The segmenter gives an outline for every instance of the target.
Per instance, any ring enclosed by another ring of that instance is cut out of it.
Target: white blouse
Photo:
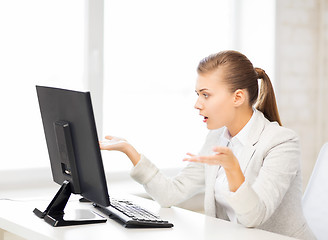
[[[239,133],[232,138],[226,126],[221,136],[219,141],[221,146],[226,146],[230,148],[238,160],[242,170],[246,168],[243,167],[244,162],[239,162],[240,157],[243,153],[246,138],[252,125],[254,121],[254,110],[252,116],[252,117]],[[232,208],[225,199],[225,196],[235,194],[232,192],[230,192],[225,172],[223,167],[219,167],[216,179],[215,186],[215,197],[216,203],[222,206],[226,211],[227,215],[231,222],[237,222],[236,214]],[[243,186],[241,184],[240,188]]]

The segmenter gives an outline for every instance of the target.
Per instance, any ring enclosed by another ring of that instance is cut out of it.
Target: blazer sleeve
[[[180,172],[176,177],[170,178],[166,176],[151,162],[142,154],[141,158],[137,165],[133,168],[130,174],[132,178],[144,186],[147,193],[163,207],[169,207],[180,203],[190,198],[194,195],[204,190],[205,186],[205,169],[204,164],[198,163],[190,163],[184,168]],[[216,140],[222,130],[213,130],[209,131],[205,142],[200,151],[200,154],[208,154],[212,151],[210,146],[214,146]]]
[[[166,176],[151,162],[143,155],[141,155],[141,158],[137,165],[133,168],[130,174],[132,178],[144,186],[145,189],[148,194],[163,207],[170,207],[178,204],[191,197],[197,193],[204,189],[204,166],[200,164],[191,163],[186,166],[176,177],[171,178]]]
[[[300,170],[300,154],[298,138],[294,132],[288,129],[280,127],[280,129],[276,129],[274,133],[270,132],[271,138],[267,134],[264,143],[268,146],[263,155],[264,160],[258,159],[263,162],[258,175],[253,183],[248,182],[247,177],[245,181],[235,193],[227,192],[225,197],[234,210],[236,214],[238,222],[248,227],[256,227],[262,224],[271,217],[282,201],[286,193],[290,187],[293,181]]]

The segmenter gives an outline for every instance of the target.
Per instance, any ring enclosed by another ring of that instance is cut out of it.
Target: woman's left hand
[[[189,153],[186,154],[190,156],[190,158],[186,158],[182,161],[196,162],[200,163],[204,163],[212,165],[219,165],[223,167],[225,171],[229,186],[230,191],[233,192],[237,191],[238,189],[242,184],[245,180],[245,178],[242,171],[241,170],[239,163],[237,159],[234,155],[230,148],[218,146],[213,148],[213,150],[215,154],[214,155],[206,156],[196,156]]]
[[[190,156],[191,157],[183,159],[183,161],[196,162],[200,163],[204,163],[212,165],[218,165],[222,166],[225,170],[232,170],[240,167],[237,159],[234,155],[230,148],[226,147],[218,146],[213,148],[213,150],[215,154],[207,156],[198,156],[188,153],[186,154]]]

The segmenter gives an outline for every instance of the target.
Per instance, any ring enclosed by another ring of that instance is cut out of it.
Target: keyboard
[[[173,224],[163,220],[155,214],[127,200],[119,200],[111,198],[110,202],[110,206],[106,207],[101,206],[94,204],[94,206],[102,212],[107,215],[112,219],[117,220],[122,223],[124,227],[129,228],[169,228],[173,227]]]

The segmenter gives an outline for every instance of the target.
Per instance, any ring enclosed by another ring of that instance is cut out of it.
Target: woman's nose
[[[194,106],[194,108],[199,110],[203,108],[203,107],[199,99],[200,98],[198,98]]]

